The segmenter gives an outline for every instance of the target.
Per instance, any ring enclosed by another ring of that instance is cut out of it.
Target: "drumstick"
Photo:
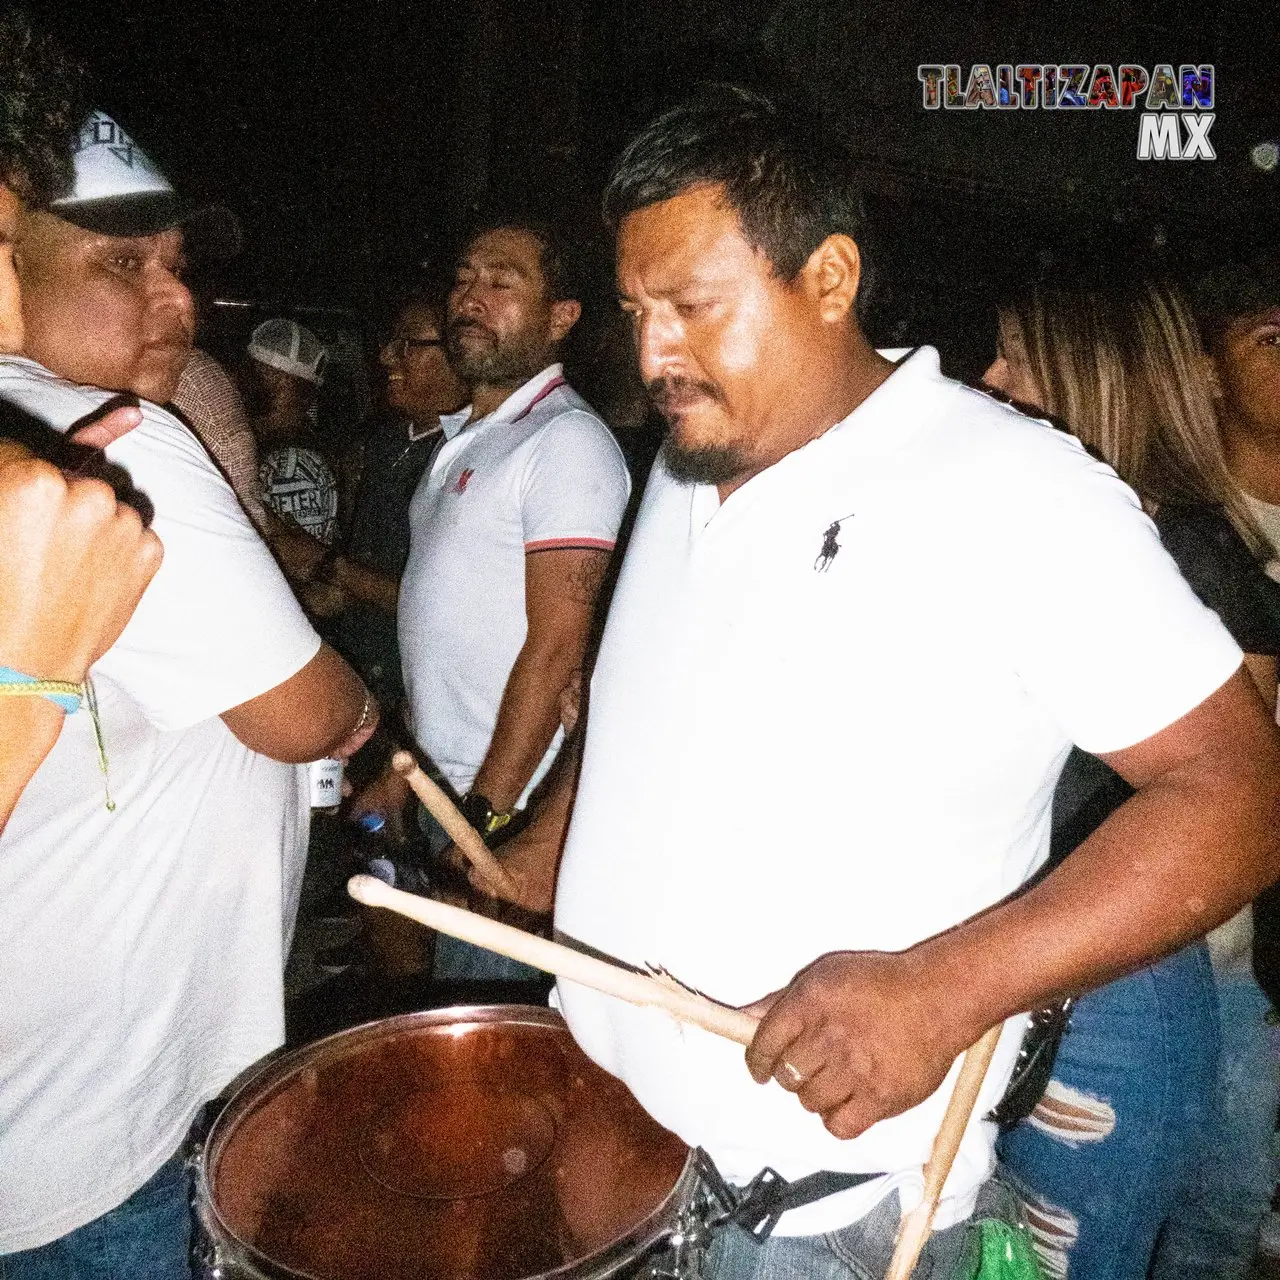
[[[902,1220],[893,1256],[884,1280],[908,1280],[932,1231],[932,1225],[945,1182],[949,1174],[1003,1029],[1003,1022],[992,1028],[965,1053],[956,1084],[946,1109],[926,1166],[924,1194],[921,1203]]]
[[[746,1046],[750,1043],[757,1027],[757,1019],[739,1010],[719,1004],[703,996],[490,919],[486,917],[427,898],[397,890],[370,875],[356,875],[347,883],[350,896],[369,906],[384,907],[444,933],[636,1005],[658,1008],[674,1017]]]
[[[514,898],[518,895],[518,887],[509,873],[489,850],[480,836],[461,813],[447,794],[421,769],[412,755],[406,751],[397,751],[392,758],[392,768],[406,780],[421,802],[486,881],[505,890]]]

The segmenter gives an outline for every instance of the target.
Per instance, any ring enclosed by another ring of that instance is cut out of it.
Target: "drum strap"
[[[884,1176],[880,1173],[859,1173],[819,1171],[789,1182],[771,1168],[765,1168],[744,1188],[736,1188],[726,1183],[708,1154],[701,1147],[695,1153],[698,1169],[719,1209],[708,1220],[708,1226],[714,1229],[731,1223],[739,1226],[760,1243],[767,1239],[784,1213]]]

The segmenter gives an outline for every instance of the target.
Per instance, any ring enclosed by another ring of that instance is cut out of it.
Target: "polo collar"
[[[520,418],[558,380],[563,381],[563,365],[558,361],[545,368],[512,393],[494,412],[470,425],[510,423]],[[466,426],[472,409],[470,405],[455,413],[440,416],[446,439],[451,439]]]
[[[932,346],[923,345],[912,349],[889,349],[878,352],[896,366],[889,376],[847,416],[811,444],[818,444],[826,438],[841,439],[845,448],[852,446],[856,451],[876,454],[891,452],[903,447],[933,421],[941,402],[955,392],[959,384],[942,375],[938,353]]]

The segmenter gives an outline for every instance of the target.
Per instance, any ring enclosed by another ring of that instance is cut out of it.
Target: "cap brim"
[[[66,222],[97,234],[128,238],[149,236],[180,226],[184,231],[188,256],[198,261],[224,261],[236,255],[242,247],[243,238],[239,222],[230,209],[217,205],[194,207],[170,191],[106,197],[94,200],[57,202],[48,210]]]

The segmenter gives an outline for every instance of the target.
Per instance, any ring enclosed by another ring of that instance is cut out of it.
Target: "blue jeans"
[[[181,1153],[172,1156],[143,1186],[118,1207],[60,1238],[37,1248],[0,1256],[0,1280],[190,1280],[191,1213],[190,1209],[191,1181]]]
[[[891,1258],[901,1213],[896,1191],[880,1201],[863,1219],[841,1230],[814,1236],[792,1237],[772,1236],[761,1245],[737,1226],[720,1233],[709,1250],[703,1270],[703,1280],[881,1280]],[[959,1263],[968,1223],[961,1223],[931,1236],[913,1274],[913,1280],[951,1280]]]
[[[1222,1044],[1214,1111],[1191,1178],[1161,1237],[1151,1280],[1241,1280],[1250,1275],[1262,1220],[1268,1210],[1274,1181],[1272,1146],[1280,1090],[1265,1019],[1271,1005],[1248,971],[1218,978]]]
[[[1034,1113],[999,1141],[1000,1160],[1028,1189],[1027,1213],[1047,1280],[1144,1280],[1160,1229],[1178,1202],[1193,1169],[1199,1141],[1212,1109],[1218,1050],[1218,1013],[1212,972],[1204,943],[1198,943],[1155,965],[1086,995],[1077,1004],[1046,1094]]]

